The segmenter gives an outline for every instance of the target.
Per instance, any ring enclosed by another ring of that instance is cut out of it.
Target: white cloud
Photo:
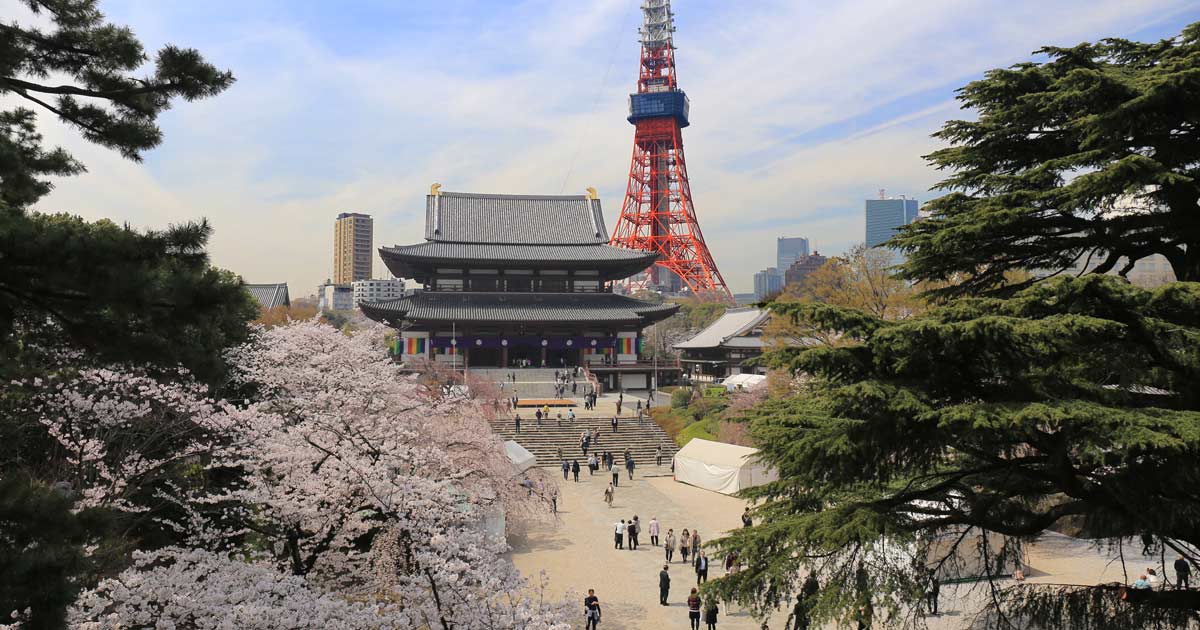
[[[78,140],[76,133],[47,124],[47,135],[80,155],[91,173],[62,181],[42,207],[154,226],[206,216],[214,223],[213,260],[255,282],[287,280],[295,296],[305,294],[330,274],[333,217],[343,210],[376,215],[376,245],[418,241],[426,187],[437,180],[450,190],[546,193],[578,193],[591,184],[601,191],[611,227],[620,208],[634,129],[624,121],[626,95],[634,84],[637,61],[634,0],[598,0],[591,2],[523,2],[482,21],[450,20],[445,29],[386,42],[369,55],[330,48],[329,39],[286,20],[238,19],[236,5],[214,5],[221,29],[192,31],[162,3],[115,4],[114,19],[127,18],[151,48],[167,41],[196,46],[217,64],[234,70],[240,81],[224,95],[197,103],[182,103],[163,120],[167,143],[139,166]],[[959,115],[945,90],[987,69],[1019,61],[1044,43],[1068,44],[1126,32],[1183,10],[1183,0],[1073,0],[1054,3],[866,0],[836,3],[677,3],[680,83],[692,99],[694,125],[684,132],[696,209],[719,266],[734,290],[749,290],[752,272],[773,263],[775,235],[807,235],[828,252],[862,238],[862,200],[880,187],[928,198],[925,192],[938,178],[918,157],[935,147],[928,135],[947,117]],[[900,98],[915,99],[903,108],[879,108]]]

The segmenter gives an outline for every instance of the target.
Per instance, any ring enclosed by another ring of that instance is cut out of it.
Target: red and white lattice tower
[[[641,58],[637,93],[630,96],[630,113],[628,120],[636,129],[627,189],[620,216],[614,228],[612,244],[659,252],[660,258],[648,272],[652,286],[673,293],[685,286],[696,296],[708,295],[732,302],[732,296],[717,268],[705,242],[696,217],[687,174],[681,130],[688,125],[689,101],[677,84],[673,40],[674,28],[670,0],[643,0],[644,21],[641,30]]]

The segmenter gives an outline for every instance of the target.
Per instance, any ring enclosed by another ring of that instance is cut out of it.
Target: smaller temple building
[[[722,378],[741,373],[751,373],[766,374],[766,368],[749,368],[742,365],[744,361],[761,355],[766,346],[763,336],[763,328],[772,316],[768,310],[752,308],[736,308],[727,310],[719,319],[688,340],[675,344],[674,348],[680,351],[684,371],[694,377]]]
[[[425,243],[379,248],[383,261],[395,276],[414,279],[419,290],[400,299],[361,304],[364,315],[399,329],[399,355],[405,363],[423,360],[451,363],[458,367],[552,367],[589,366],[609,387],[644,388],[651,384],[648,364],[639,360],[643,329],[676,313],[678,304],[656,304],[613,293],[613,284],[654,264],[657,253],[610,246],[599,200],[594,194],[574,196],[534,196],[442,192],[435,184],[426,203]]]

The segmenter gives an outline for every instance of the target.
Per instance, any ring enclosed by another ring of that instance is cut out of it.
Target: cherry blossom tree
[[[500,630],[566,630],[567,603],[545,597],[545,581],[531,585],[501,555],[508,549],[502,537],[486,527],[496,513],[517,521],[549,514],[537,489],[554,483],[539,471],[518,472],[476,401],[436,395],[387,359],[378,328],[348,336],[315,320],[259,330],[251,342],[228,353],[236,401],[215,400],[186,373],[119,367],[66,370],[51,379],[18,383],[29,391],[30,404],[56,453],[43,472],[68,487],[78,509],[109,509],[137,515],[155,505],[156,520],[178,545],[136,555],[133,565],[86,590],[71,612],[72,625],[82,628],[188,627],[493,628]]]

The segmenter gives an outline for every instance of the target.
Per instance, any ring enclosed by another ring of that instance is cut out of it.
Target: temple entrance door
[[[523,360],[528,360],[530,367],[540,367],[541,355],[541,350],[540,346],[526,345],[510,345],[508,348],[508,354],[509,366],[504,367],[517,367],[521,365]]]
[[[547,349],[547,367],[559,368],[566,367],[573,367],[579,364],[579,351],[575,348],[565,348],[561,349]]]
[[[498,348],[487,348],[473,347],[468,349],[468,363],[472,368],[479,367],[502,367],[500,364],[501,350]]]

